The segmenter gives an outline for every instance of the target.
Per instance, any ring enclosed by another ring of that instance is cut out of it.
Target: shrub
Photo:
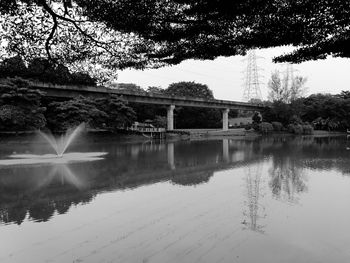
[[[252,117],[253,123],[259,123],[257,124],[261,123],[262,119],[262,117],[260,113],[259,112],[255,112],[253,116]]]
[[[301,118],[299,116],[295,115],[293,115],[290,120],[290,123],[297,124],[301,124],[302,122]]]
[[[288,132],[293,133],[294,133],[294,125],[292,124],[288,124],[287,128]]]
[[[313,127],[309,124],[304,124],[303,126],[302,124],[303,132],[304,134],[309,135],[313,134],[314,130]]]
[[[247,124],[244,126],[245,130],[249,130],[253,127],[252,126],[251,124]]]
[[[280,122],[272,122],[272,124],[274,131],[282,131],[283,127],[282,123]]]
[[[289,124],[288,127],[288,131],[295,134],[303,134],[303,126],[299,124]]]
[[[252,126],[252,128],[256,131],[260,131],[260,126],[259,125],[261,124],[255,123],[253,121]]]
[[[117,96],[112,95],[105,98],[95,99],[96,106],[99,111],[103,113],[103,118],[98,119],[94,118],[96,123],[103,121],[107,126],[110,130],[115,131],[130,126],[134,122],[136,118],[135,113],[133,109],[127,105],[127,101],[126,101],[121,98]]]
[[[263,133],[264,134],[269,133],[273,131],[273,127],[271,123],[265,122],[263,122],[259,124],[259,131]]]
[[[162,116],[156,115],[154,119],[154,126],[160,128],[166,128],[167,126],[167,118],[164,116]]]

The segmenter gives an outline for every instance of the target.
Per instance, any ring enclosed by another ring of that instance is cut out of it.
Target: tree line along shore
[[[63,65],[52,64],[46,59],[35,59],[26,65],[18,56],[3,60],[0,64],[0,131],[8,132],[29,131],[39,129],[49,129],[53,131],[63,131],[85,122],[90,128],[114,131],[119,131],[131,125],[136,121],[141,122],[149,121],[156,127],[166,127],[166,107],[162,106],[129,103],[121,98],[113,95],[105,98],[93,98],[80,96],[73,99],[57,101],[47,98],[44,93],[30,87],[30,80],[70,85],[96,85],[97,80],[91,77],[85,72],[78,72],[72,73]],[[312,134],[314,129],[330,131],[346,131],[350,126],[350,91],[343,91],[339,94],[313,94],[306,97],[289,91],[277,86],[271,80],[276,80],[276,76],[272,76],[269,86],[269,100],[262,102],[266,107],[259,113],[239,111],[230,111],[229,118],[242,117],[252,117],[253,124],[244,126],[247,130],[252,129],[262,133],[277,132],[285,131],[297,134]],[[182,129],[222,128],[220,109],[212,109],[177,107],[175,111],[175,128]],[[206,85],[193,82],[178,82],[170,85],[165,89],[158,87],[149,87],[145,90],[134,84],[128,84],[110,85],[110,87],[134,92],[147,93],[159,93],[164,95],[192,97],[210,99],[214,98],[213,92]]]

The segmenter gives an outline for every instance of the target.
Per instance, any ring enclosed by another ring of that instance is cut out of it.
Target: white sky
[[[244,71],[247,63],[242,56],[235,56],[233,57],[220,57],[212,61],[189,60],[175,66],[149,70],[125,70],[119,72],[118,79],[118,83],[134,83],[146,89],[149,86],[159,86],[165,89],[172,83],[182,81],[193,81],[207,85],[213,91],[215,99],[220,99],[242,101],[244,78]],[[325,60],[311,61],[293,65],[295,70],[294,74],[307,77],[306,87],[308,88],[306,96],[315,93],[329,93],[334,94],[339,93],[343,90],[350,90],[350,59],[340,58],[329,58]],[[265,58],[257,60],[258,67],[263,68],[260,72],[262,85],[260,87],[262,93],[263,99],[267,99],[268,90],[267,83],[273,71],[278,70],[282,71],[285,70],[285,66],[281,64],[276,64],[272,62],[272,57],[282,54],[286,51],[291,50],[290,46],[270,49],[256,50],[256,55]]]

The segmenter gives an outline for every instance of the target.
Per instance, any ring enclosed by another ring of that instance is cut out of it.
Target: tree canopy
[[[16,77],[20,77],[24,79],[28,79],[33,80],[58,84],[91,85],[92,86],[96,85],[96,79],[90,77],[88,73],[82,72],[75,72],[71,73],[67,67],[62,64],[58,63],[53,63],[49,60],[45,58],[34,58],[28,61],[27,66],[19,55],[14,57],[7,58],[0,62],[0,77],[5,78],[9,77],[11,78]]]
[[[286,103],[282,100],[276,100],[268,105],[262,113],[264,121],[273,122],[278,121],[285,125],[292,123],[300,123],[305,122],[310,123],[317,129],[339,130],[342,131],[350,127],[350,97],[347,91],[342,91],[339,95],[321,94],[313,94],[307,97],[297,98],[296,100],[292,100],[290,103]]]
[[[184,82],[179,82],[170,84],[168,88],[164,90],[164,94],[171,96],[175,96],[190,97],[208,99],[214,99],[213,92],[209,89],[207,85],[193,82],[188,82],[182,81]]]
[[[301,97],[305,94],[306,89],[305,85],[307,78],[300,76],[293,76],[286,73],[281,79],[281,75],[279,71],[276,71],[271,74],[271,78],[268,83],[269,93],[268,97],[270,101],[281,101],[285,103],[291,102]]]
[[[81,62],[101,65],[112,69],[132,67],[136,68],[153,67],[179,63],[187,59],[213,59],[220,56],[244,55],[248,49],[272,47],[291,44],[297,48],[291,53],[278,56],[274,60],[278,62],[301,62],[307,60],[324,59],[329,55],[343,57],[350,57],[350,27],[350,0],[192,0],[120,0],[116,1],[104,0],[9,0],[0,2],[0,25],[2,54],[19,54],[23,56],[47,56],[51,59],[74,65]]]
[[[135,113],[132,108],[127,105],[127,102],[116,96],[112,95],[105,98],[96,98],[96,99],[80,96],[70,100],[64,101],[55,101],[49,104],[46,113],[46,115],[48,126],[51,130],[62,131],[75,127],[84,122],[91,128],[103,128],[112,131],[117,131],[117,130],[131,125],[135,118]]]
[[[8,78],[0,83],[0,130],[17,131],[32,130],[44,127],[46,123],[44,115],[45,108],[41,104],[41,98],[43,93],[37,90],[31,89],[28,82],[19,78]]]
[[[217,128],[221,126],[222,112],[218,109],[199,108],[191,107],[176,107],[175,110],[175,128]],[[207,85],[193,82],[178,82],[170,84],[168,88],[164,90],[164,95],[189,97],[206,99],[214,99],[213,92],[209,89]]]

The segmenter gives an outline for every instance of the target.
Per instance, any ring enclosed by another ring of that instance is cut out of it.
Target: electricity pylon
[[[244,72],[244,85],[243,100],[248,101],[253,100],[251,99],[262,100],[262,97],[260,87],[260,77],[259,72],[260,68],[258,68],[257,63],[257,59],[263,57],[257,57],[255,51],[256,50],[249,50],[247,56],[246,60],[247,62],[247,66],[245,71]]]
[[[294,78],[294,72],[298,71],[297,70],[293,68],[293,65],[289,63],[286,63],[286,68],[284,72],[283,70],[283,77],[284,85],[287,90],[291,90],[294,84],[295,79]]]

